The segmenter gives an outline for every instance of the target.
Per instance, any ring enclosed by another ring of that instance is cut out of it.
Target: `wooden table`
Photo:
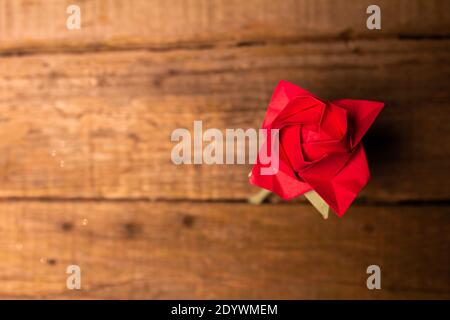
[[[66,29],[66,7],[76,1],[0,0],[0,298],[217,298],[288,299],[307,298],[356,298],[369,299],[450,298],[450,190],[449,186],[450,30],[450,1],[441,0],[319,0],[179,0],[93,0],[79,1],[82,21],[81,30]],[[357,98],[384,101],[387,106],[364,140],[373,178],[344,218],[324,219],[302,200],[284,203],[274,196],[261,206],[248,205],[245,200],[258,190],[247,183],[250,165],[195,165],[175,166],[170,159],[170,133],[177,128],[191,128],[195,119],[210,128],[259,128],[274,86],[281,79],[292,81],[326,99]],[[377,3],[382,11],[382,30],[366,29],[366,7]],[[82,290],[66,289],[66,267],[75,264],[82,269]],[[375,263],[382,271],[382,290],[368,290],[366,268]]]

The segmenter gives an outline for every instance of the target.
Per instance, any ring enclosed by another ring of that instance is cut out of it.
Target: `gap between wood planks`
[[[105,198],[95,197],[91,198],[73,197],[4,197],[0,199],[0,203],[20,203],[31,202],[54,203],[79,202],[84,203],[135,203],[139,202],[148,203],[159,203],[163,204],[172,203],[213,204],[247,204],[250,206],[255,206],[244,199],[213,199],[169,198],[156,198],[154,199],[146,197],[130,198]],[[421,207],[431,206],[440,207],[445,207],[450,206],[450,199],[434,200],[419,200],[413,199],[409,200],[389,201],[377,201],[360,198],[355,201],[352,207],[406,207],[410,206]],[[291,201],[283,201],[280,197],[273,200],[266,200],[260,205],[268,205],[311,206],[307,201],[301,196]],[[269,197],[277,197],[274,195],[270,195]]]
[[[122,46],[118,45],[96,44],[80,45],[79,48],[63,46],[50,48],[40,47],[18,48],[0,50],[0,57],[28,56],[48,54],[82,54],[110,52],[145,51],[154,52],[169,52],[181,50],[190,50],[194,51],[205,50],[212,50],[222,48],[254,47],[276,45],[286,45],[328,43],[333,43],[370,40],[377,41],[395,40],[402,41],[445,41],[450,40],[450,34],[446,35],[428,35],[400,34],[396,36],[385,36],[381,35],[375,36],[353,36],[343,32],[338,37],[332,36],[306,37],[302,37],[286,39],[271,39],[231,41],[194,42],[188,42],[175,45],[162,45],[158,46],[146,45],[134,45],[130,44]]]

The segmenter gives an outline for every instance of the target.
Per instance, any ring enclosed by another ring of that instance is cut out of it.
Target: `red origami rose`
[[[284,199],[288,200],[312,190],[316,191],[323,199],[339,216],[343,215],[360,191],[368,182],[370,175],[365,154],[361,140],[383,107],[384,103],[362,100],[343,99],[330,102],[319,99],[304,89],[285,81],[281,81],[277,86],[269,104],[262,128],[268,130],[279,129],[279,166],[273,175],[261,175],[261,169],[271,164],[264,165],[259,155],[250,175],[250,182],[255,185],[274,192]]]

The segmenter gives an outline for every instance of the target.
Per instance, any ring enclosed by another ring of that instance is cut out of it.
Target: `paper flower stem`
[[[305,193],[304,195],[307,200],[318,210],[324,219],[328,218],[329,211],[329,207],[327,203],[322,199],[318,193],[313,190],[310,191]]]
[[[318,193],[312,190],[304,194],[305,198],[317,209],[324,219],[327,219],[329,214],[329,207],[327,203],[322,199]],[[259,205],[272,193],[264,188],[260,191],[247,199],[250,204]]]
[[[265,189],[263,189],[256,194],[248,198],[248,202],[255,205],[260,205],[268,196],[268,195],[272,192]]]

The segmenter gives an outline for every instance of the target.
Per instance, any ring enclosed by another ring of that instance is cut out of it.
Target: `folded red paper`
[[[385,105],[380,102],[345,99],[330,102],[322,100],[309,92],[287,81],[280,81],[272,95],[262,127],[268,130],[279,129],[279,164],[275,175],[261,175],[261,168],[271,166],[262,163],[259,155],[250,175],[250,182],[255,185],[274,192],[284,199],[288,200],[312,190],[316,191],[338,216],[342,216],[371,177],[361,139]]]

